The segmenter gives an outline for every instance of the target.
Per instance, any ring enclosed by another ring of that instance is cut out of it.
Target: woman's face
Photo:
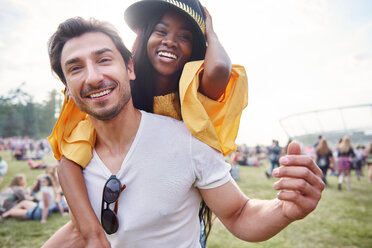
[[[171,76],[181,71],[185,63],[189,61],[192,53],[192,45],[193,37],[190,26],[183,17],[176,13],[170,11],[165,13],[150,35],[147,45],[147,51],[150,62],[158,73],[164,76]]]
[[[21,177],[19,184],[19,186],[24,187],[26,185],[26,181],[25,177]]]
[[[50,181],[45,177],[42,178],[40,184],[41,182],[41,186],[51,186]]]

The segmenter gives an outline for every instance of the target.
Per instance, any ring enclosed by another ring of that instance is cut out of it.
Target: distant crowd
[[[355,170],[356,179],[359,180],[365,175],[365,167],[367,166],[368,174],[367,178],[370,183],[372,183],[372,142],[367,146],[360,144],[352,145],[350,137],[346,136],[340,138],[334,149],[330,148],[325,138],[320,135],[313,147],[308,147],[306,152],[314,158],[320,168],[323,172],[323,181],[327,184],[327,175],[329,171],[333,175],[338,176],[338,189],[342,190],[343,185],[345,178],[347,183],[347,189],[351,190],[351,171]]]
[[[351,171],[355,170],[356,179],[359,180],[366,174],[369,182],[372,183],[372,141],[368,146],[361,144],[352,145],[351,139],[347,136],[340,138],[338,143],[334,149],[330,148],[325,137],[319,136],[317,141],[314,142],[314,145],[303,148],[303,153],[311,156],[316,162],[323,173],[323,180],[327,185],[327,175],[338,176],[338,189],[342,190],[345,179],[347,184],[347,189],[351,190]],[[280,167],[279,161],[280,157],[286,154],[287,146],[283,147],[279,146],[279,141],[273,139],[272,145],[268,147],[264,146],[258,146],[251,148],[244,144],[238,146],[237,150],[225,158],[232,165],[232,169],[231,173],[236,180],[239,179],[238,165],[255,166],[259,166],[263,164],[263,161],[270,161],[270,167],[265,171],[266,177],[271,178],[271,174],[275,167]],[[290,139],[287,144],[291,143]],[[365,172],[366,168],[368,172]]]
[[[31,159],[35,160],[39,160],[43,158],[44,154],[48,153],[51,151],[49,143],[46,139],[35,140],[27,137],[19,137],[1,138],[0,136],[0,151],[5,150],[9,150],[12,152],[12,156],[17,160],[27,160]]]

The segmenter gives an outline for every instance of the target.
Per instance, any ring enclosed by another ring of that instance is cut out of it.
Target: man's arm
[[[252,242],[264,241],[272,237],[278,233],[289,224],[296,220],[302,219],[315,209],[321,197],[321,193],[324,188],[324,184],[321,179],[322,173],[315,163],[307,156],[300,155],[300,149],[298,144],[292,143],[288,149],[288,155],[281,158],[280,162],[283,166],[274,170],[273,175],[281,179],[274,184],[274,188],[280,191],[275,199],[271,200],[267,200],[249,199],[242,193],[233,180],[219,187],[212,189],[200,189],[203,198],[206,203],[232,234],[241,239]]]
[[[70,209],[75,218],[72,218],[74,224],[83,237],[88,247],[111,247],[104,233],[104,231],[98,219],[93,210],[89,200],[81,167],[75,163],[63,157],[59,166],[58,164],[58,175],[61,186],[64,193]]]

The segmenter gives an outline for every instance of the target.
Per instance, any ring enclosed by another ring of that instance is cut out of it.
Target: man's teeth
[[[112,91],[110,90],[106,90],[98,93],[92,94],[91,93],[90,98],[97,98],[108,94]]]
[[[177,56],[174,54],[167,52],[159,52],[158,55],[161,56],[170,58],[175,59],[177,59]]]

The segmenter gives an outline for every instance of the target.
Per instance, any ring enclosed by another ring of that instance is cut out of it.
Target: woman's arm
[[[214,100],[218,100],[225,91],[225,90],[230,78],[232,65],[231,61],[228,55],[222,45],[219,41],[217,36],[213,29],[212,19],[207,9],[204,6],[204,11],[206,26],[206,32],[207,48],[204,63],[205,68],[203,73],[201,77],[199,91],[206,96]]]
[[[81,167],[75,163],[63,157],[60,164],[58,167],[58,177],[67,202],[72,213],[76,217],[72,219],[76,228],[78,229],[86,242],[88,247],[110,247],[110,245],[106,238],[104,231],[100,223],[91,206],[89,199]]]

